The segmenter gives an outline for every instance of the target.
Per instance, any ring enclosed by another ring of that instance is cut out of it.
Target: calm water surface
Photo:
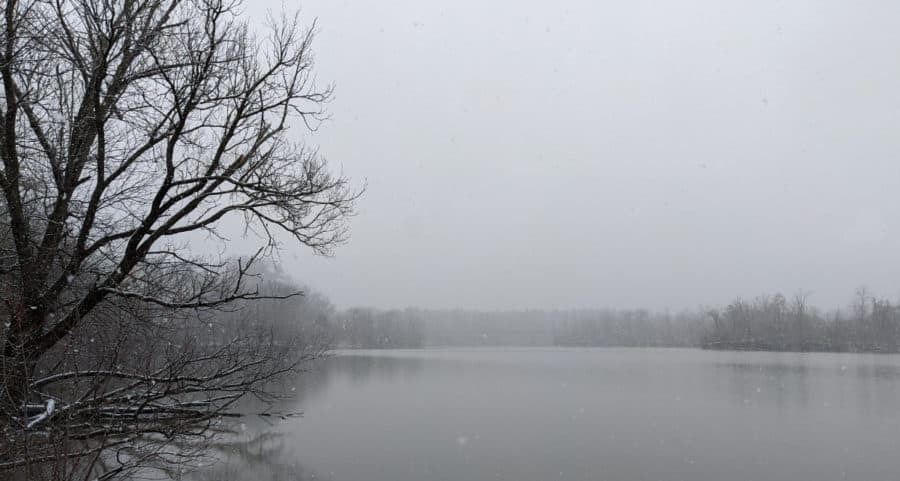
[[[472,349],[408,351],[357,351],[337,353],[285,388],[298,393],[287,409],[303,410],[304,417],[271,425],[258,418],[246,420],[242,439],[250,443],[225,447],[226,460],[201,472],[201,478],[267,481],[319,479],[345,481],[510,480],[514,481],[581,480],[641,481],[656,480],[714,481],[731,480],[896,480],[900,476],[900,357],[881,355],[717,352],[667,349]]]

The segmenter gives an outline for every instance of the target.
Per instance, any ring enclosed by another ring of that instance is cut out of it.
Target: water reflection
[[[792,364],[784,363],[761,363],[737,362],[717,363],[716,368],[728,370],[728,389],[732,404],[745,407],[760,402],[771,402],[779,409],[791,408],[802,409],[808,408],[810,400],[808,377],[810,373],[809,367],[801,361]]]
[[[608,479],[629,480],[658,479],[705,481],[725,479],[789,479],[800,481],[877,478],[882,474],[900,471],[900,460],[890,449],[900,428],[900,356],[807,354],[735,353],[682,350],[602,349],[535,350],[494,350],[349,352],[326,360],[282,388],[295,396],[281,409],[305,412],[305,418],[268,425],[263,419],[245,419],[243,444],[224,444],[219,450],[224,461],[204,471],[198,481],[251,479],[257,481],[331,479],[349,481],[484,480]]]
[[[290,445],[292,441],[285,431],[297,426],[275,417],[250,415],[233,424],[234,434],[224,436],[210,446],[209,457],[205,466],[186,475],[185,479],[191,481],[306,481],[332,479],[330,475],[323,476],[300,462]],[[369,356],[363,351],[340,353],[312,363],[301,376],[281,381],[279,385],[269,387],[280,393],[282,401],[276,404],[265,403],[252,399],[244,400],[238,409],[245,412],[263,412],[302,413],[304,405],[314,401],[328,391],[330,384],[344,380],[356,385],[371,382],[384,382],[399,378],[411,378],[422,370],[424,363],[423,359],[383,356]]]
[[[284,434],[276,432],[262,432],[242,441],[233,439],[219,442],[213,445],[211,454],[219,458],[210,467],[193,473],[190,478],[196,481],[243,481],[248,480],[271,481],[309,481],[322,479],[289,455]]]
[[[753,358],[734,361],[715,363],[716,369],[728,371],[728,386],[731,402],[735,404],[773,403],[780,409],[792,409],[807,410],[820,408],[825,409],[834,407],[853,408],[857,415],[869,416],[873,413],[888,416],[896,414],[900,399],[900,367],[897,356],[890,356],[866,354],[792,354],[752,353]]]
[[[340,353],[332,358],[324,368],[320,370],[323,375],[333,377],[348,375],[352,382],[357,383],[390,381],[399,377],[408,379],[418,375],[422,370],[426,360],[419,357],[403,356],[404,351],[393,351],[394,356],[389,352],[360,351]]]

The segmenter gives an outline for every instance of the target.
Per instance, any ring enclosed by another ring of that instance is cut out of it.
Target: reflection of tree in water
[[[348,375],[351,381],[355,384],[365,383],[371,380],[389,380],[399,376],[403,377],[415,375],[423,369],[426,359],[419,357],[395,357],[387,355],[351,355],[334,357],[328,361],[332,376],[339,374]],[[433,363],[441,361],[436,359],[430,359],[426,360]]]
[[[231,434],[225,434],[209,445],[209,464],[182,477],[182,481],[302,481],[330,479],[319,475],[300,463],[290,441],[280,429],[286,424],[296,422],[290,418],[283,420],[278,417],[250,416],[236,420],[234,427],[239,429]],[[286,397],[274,404],[251,399],[243,400],[241,408],[246,412],[299,413],[315,398],[327,392],[331,384],[342,379],[355,384],[415,375],[423,369],[426,360],[419,357],[395,357],[387,355],[369,355],[355,354],[343,356],[339,355],[313,362],[308,371],[293,379],[285,379],[278,385],[267,386],[274,392],[280,392]]]
[[[900,367],[892,358],[869,354],[841,354],[825,359],[796,354],[776,362],[737,362],[717,363],[716,367],[728,370],[727,387],[734,404],[748,404],[758,402],[773,402],[780,408],[790,407],[806,410],[813,406],[826,406],[831,402],[854,399],[853,405],[861,412],[875,411],[888,416],[895,412],[900,399]]]
[[[778,408],[795,407],[804,409],[808,408],[810,400],[809,386],[810,368],[800,360],[795,363],[774,363],[732,362],[717,364],[717,367],[728,369],[730,374],[727,378],[729,391],[732,403],[738,405],[763,402],[774,402]]]
[[[219,460],[209,467],[199,469],[186,477],[184,481],[303,481],[324,479],[302,465],[287,452],[284,433],[269,431],[254,435],[248,439],[239,440],[233,439],[216,442],[210,446],[210,454]]]
[[[900,400],[900,385],[897,381],[900,376],[900,366],[889,364],[879,364],[880,358],[867,357],[860,361],[853,370],[855,374],[853,388],[857,401],[857,408],[862,412],[876,412],[882,416],[893,416],[896,412],[896,408]]]

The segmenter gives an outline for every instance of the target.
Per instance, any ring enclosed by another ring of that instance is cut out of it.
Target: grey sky
[[[863,283],[882,295],[897,298],[900,260],[900,60],[899,2],[705,1],[559,1],[497,0],[354,2],[311,0],[287,8],[300,7],[307,21],[318,16],[320,31],[315,44],[319,78],[337,84],[336,98],[328,107],[333,117],[315,136],[303,133],[338,168],[368,188],[352,226],[352,240],[331,259],[315,258],[299,247],[288,246],[283,255],[286,269],[331,297],[339,306],[511,308],[546,307],[688,307],[768,292],[810,290],[814,304],[830,307],[849,300],[854,288]]]

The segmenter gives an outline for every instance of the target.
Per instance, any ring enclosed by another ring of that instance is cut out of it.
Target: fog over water
[[[894,61],[900,5],[892,2],[729,2],[689,0],[677,3],[566,1],[348,2],[309,0],[283,3],[288,8],[300,7],[304,20],[319,19],[316,44],[318,81],[336,83],[336,97],[328,107],[332,117],[309,141],[367,190],[352,227],[352,239],[333,259],[315,258],[287,243],[282,261],[291,274],[320,288],[339,305],[458,307],[489,309],[537,307],[691,307],[764,292],[809,290],[814,304],[829,307],[846,304],[854,288],[864,284],[883,296],[896,297],[900,204],[896,200],[900,167],[896,129],[900,116],[900,63]],[[280,9],[280,2],[247,4],[247,13],[260,17],[266,8]],[[249,251],[251,242],[238,242],[235,228],[233,251]]]

